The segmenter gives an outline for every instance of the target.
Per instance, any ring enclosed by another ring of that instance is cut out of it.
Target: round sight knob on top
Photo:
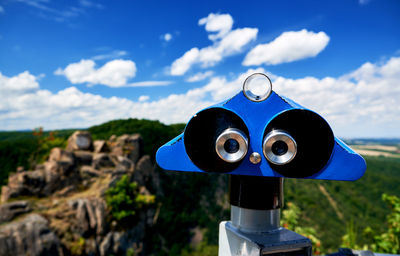
[[[264,101],[264,100],[268,98],[272,91],[272,83],[270,79],[265,74],[259,73],[255,73],[246,78],[244,82],[243,87],[243,92],[246,97],[250,100],[256,102]]]
[[[215,144],[215,148],[218,155],[221,159],[225,161],[230,163],[234,163],[242,160],[247,153],[248,147],[248,140],[246,135],[238,129],[234,128],[228,128],[221,133],[218,137]]]

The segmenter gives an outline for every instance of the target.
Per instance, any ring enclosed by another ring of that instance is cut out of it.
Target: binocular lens
[[[236,153],[239,149],[240,145],[239,144],[236,140],[232,139],[228,139],[224,144],[224,148],[226,152],[231,153]]]
[[[265,136],[263,144],[263,152],[268,161],[274,164],[279,165],[283,165],[288,163],[293,160],[297,152],[297,145],[295,141],[289,134],[282,130],[273,130]]]
[[[216,140],[215,147],[217,153],[220,158],[225,161],[230,163],[234,163],[242,160],[247,153],[248,147],[248,140],[246,135],[238,129],[234,128],[228,128],[221,133]]]
[[[279,156],[283,155],[288,152],[288,147],[286,143],[280,140],[275,142],[274,142],[271,149],[274,154]]]
[[[240,164],[247,152],[249,140],[249,132],[247,127],[241,118],[237,114],[222,108],[209,108],[198,113],[193,117],[185,128],[184,137],[184,142],[186,151],[191,161],[200,169],[206,172],[227,173],[237,168]]]

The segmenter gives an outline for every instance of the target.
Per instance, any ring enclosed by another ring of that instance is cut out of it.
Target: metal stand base
[[[283,180],[280,178],[269,178],[245,176],[238,176],[230,175],[230,186],[231,221],[225,221],[220,223],[219,230],[219,256],[258,256],[262,255],[287,256],[311,256],[312,250],[312,245],[309,239],[287,229],[280,227],[280,209],[283,204]]]
[[[311,256],[312,249],[310,240],[294,232],[284,228],[280,228],[267,232],[260,233],[256,232],[247,233],[240,230],[234,226],[231,221],[224,221],[220,223],[219,230],[219,256],[249,256],[272,255],[288,255],[292,256],[303,255]]]

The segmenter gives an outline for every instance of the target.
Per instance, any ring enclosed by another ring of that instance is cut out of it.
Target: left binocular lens
[[[219,157],[223,160],[230,163],[234,163],[242,160],[247,153],[248,147],[248,140],[246,135],[238,129],[234,128],[229,128],[225,130],[217,137],[215,145],[215,149]]]
[[[186,126],[184,134],[184,142],[186,151],[190,159],[197,167],[206,172],[227,173],[237,168],[243,160],[248,150],[249,138],[249,133],[247,127],[241,118],[233,112],[222,108],[209,108],[197,113]]]

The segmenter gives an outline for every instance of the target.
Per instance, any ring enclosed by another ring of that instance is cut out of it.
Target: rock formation
[[[1,226],[0,233],[0,255],[8,256],[37,255],[64,255],[61,243],[56,235],[49,228],[47,220],[38,214],[31,214],[21,220]]]
[[[153,193],[159,182],[154,170],[154,166],[149,156],[143,155],[143,141],[140,135],[136,134],[131,135],[113,136],[108,141],[102,140],[92,141],[91,133],[84,131],[77,131],[70,136],[66,149],[58,148],[53,148],[46,162],[36,166],[34,170],[19,170],[15,173],[10,175],[7,186],[2,187],[0,210],[0,255],[111,255],[125,255],[128,249],[139,255],[144,254],[143,241],[147,229],[151,226],[155,211],[154,206],[145,207],[137,213],[137,222],[132,226],[122,227],[113,221],[105,200],[105,193],[110,187],[114,186],[123,175],[128,175],[130,180],[137,183],[141,194],[146,195]],[[24,198],[19,201],[11,201],[19,198]]]
[[[16,201],[14,202],[6,203],[2,205],[0,205],[0,224],[7,222],[11,220],[17,216],[21,214],[29,212],[32,210],[30,206],[28,201]]]

